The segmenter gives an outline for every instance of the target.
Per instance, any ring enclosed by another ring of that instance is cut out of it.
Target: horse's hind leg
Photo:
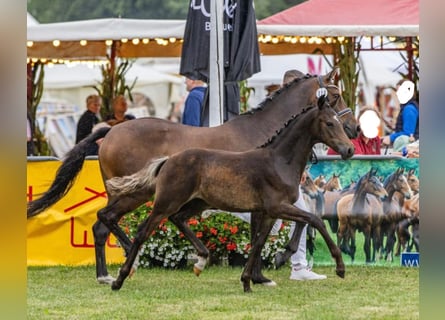
[[[188,224],[188,220],[192,217],[203,211],[208,206],[204,203],[200,203],[195,200],[182,208],[180,212],[173,215],[169,217],[170,221],[173,222],[176,226],[192,244],[197,251],[198,261],[194,265],[194,272],[196,276],[199,276],[203,269],[205,268],[209,254],[209,250],[207,248],[196,236],[194,232],[190,228]]]
[[[115,279],[108,274],[106,262],[105,249],[105,245],[108,237],[110,233],[109,229],[101,222],[98,220],[93,226],[94,243],[95,247],[96,269],[96,275],[98,283],[103,284],[111,284]]]
[[[256,258],[256,262],[253,264],[251,277],[253,284],[261,284],[267,286],[275,286],[276,284],[275,282],[265,277],[262,273],[262,267],[261,254]],[[257,241],[258,235],[261,231],[262,226],[264,222],[265,217],[263,212],[252,212],[251,215],[251,242],[252,244]]]
[[[261,224],[256,226],[255,238],[254,238],[248,259],[241,276],[241,281],[243,285],[244,292],[251,292],[250,281],[253,280],[252,276],[254,267],[258,265],[258,263],[261,259],[261,251],[273,226],[276,220],[264,215],[264,213],[251,213],[251,222],[254,214],[261,214]]]
[[[107,228],[116,237],[127,255],[129,251],[132,243],[124,231],[120,227],[118,223],[122,216],[135,209],[145,202],[148,197],[139,195],[139,198],[136,194],[129,196],[124,196],[120,198],[110,199],[107,206],[97,212],[98,221],[93,227],[93,231],[95,235],[95,241],[99,241],[97,245],[95,243],[96,253],[96,259],[99,258],[99,263],[104,264],[105,262],[105,253],[104,248],[107,234],[104,228]],[[105,274],[102,275],[106,278],[101,278],[99,282],[109,283],[110,278]],[[101,266],[101,272],[105,268]]]

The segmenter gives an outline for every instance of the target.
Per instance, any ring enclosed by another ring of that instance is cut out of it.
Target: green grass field
[[[277,287],[252,286],[253,293],[244,293],[239,279],[242,271],[240,267],[213,266],[204,270],[200,277],[195,277],[190,264],[185,270],[139,269],[133,278],[126,280],[120,291],[112,291],[109,285],[100,285],[95,282],[95,266],[73,267],[28,267],[28,319],[186,319],[270,320],[280,319],[419,319],[419,268],[400,267],[398,261],[392,263],[380,262],[374,265],[365,265],[362,253],[362,240],[357,244],[357,261],[352,265],[349,258],[344,256],[346,267],[346,276],[344,280],[335,275],[335,267],[327,252],[326,245],[317,238],[317,248],[314,261],[314,271],[328,275],[327,280],[315,281],[289,281],[290,267],[285,266],[278,270],[264,270],[265,275],[277,282]],[[118,265],[109,266],[111,275],[117,275]]]

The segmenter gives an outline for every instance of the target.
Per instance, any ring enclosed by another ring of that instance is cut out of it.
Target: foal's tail
[[[39,198],[28,203],[27,212],[27,218],[30,218],[40,213],[55,203],[68,193],[73,185],[75,179],[81,170],[86,156],[87,151],[91,145],[95,144],[97,140],[104,137],[111,128],[109,127],[105,127],[97,130],[92,133],[73,147],[65,156],[63,162],[57,171],[55,179],[49,189]]]
[[[161,168],[170,157],[166,156],[147,163],[142,169],[131,175],[119,177],[114,177],[106,181],[107,191],[110,194],[108,195],[117,196],[129,194],[142,188],[150,188],[154,186],[156,182],[156,178]]]

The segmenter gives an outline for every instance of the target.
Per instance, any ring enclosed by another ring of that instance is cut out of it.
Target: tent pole
[[[407,37],[406,40],[407,45],[406,47],[408,63],[408,79],[412,81],[413,81],[413,52],[412,39],[411,37]]]
[[[212,127],[222,124],[223,114],[223,96],[224,98],[223,83],[224,72],[223,65],[223,50],[224,46],[223,31],[223,12],[221,3],[217,0],[211,0],[210,17],[210,39],[209,62],[209,126]]]

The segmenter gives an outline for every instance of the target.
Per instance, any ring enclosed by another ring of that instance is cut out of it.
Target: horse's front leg
[[[344,278],[345,274],[345,267],[340,250],[330,236],[323,221],[317,216],[311,213],[304,210],[298,208],[290,204],[283,204],[276,210],[274,210],[281,219],[290,220],[301,223],[306,223],[311,225],[318,230],[325,241],[336,263],[336,273],[339,277]]]
[[[262,273],[262,266],[261,255],[255,258],[257,259],[253,266],[252,271],[251,279],[254,284],[261,284],[267,286],[275,286],[276,284],[275,282],[265,277]],[[253,212],[250,219],[251,225],[250,227],[251,231],[251,244],[256,243],[259,232],[260,233],[262,225],[264,222],[265,216],[265,212]]]
[[[275,266],[277,269],[284,265],[288,260],[298,249],[299,244],[302,232],[304,229],[305,224],[299,223],[295,223],[293,226],[294,229],[288,243],[285,247],[285,251],[283,252],[278,252],[275,257]]]
[[[243,270],[241,277],[241,281],[243,285],[244,292],[251,292],[250,282],[252,278],[253,269],[258,263],[258,261],[261,261],[261,251],[274,224],[276,220],[264,215],[263,215],[261,224],[259,225],[254,238],[255,240],[252,244],[247,262]],[[251,222],[253,217],[251,216]]]
[[[119,290],[122,286],[124,281],[130,273],[133,265],[135,261],[138,256],[138,253],[143,243],[147,240],[149,236],[155,229],[159,225],[161,221],[165,216],[157,213],[153,210],[152,214],[146,219],[138,226],[138,230],[131,247],[128,253],[125,261],[121,268],[120,268],[118,276],[116,280],[112,282],[111,286],[112,290]]]

